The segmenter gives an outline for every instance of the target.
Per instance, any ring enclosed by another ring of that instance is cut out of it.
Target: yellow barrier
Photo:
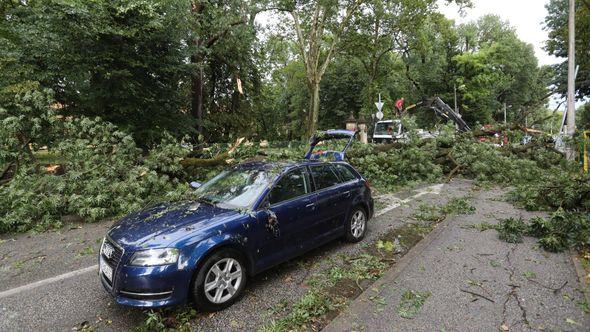
[[[590,130],[585,130],[583,133],[584,142],[583,143],[583,159],[584,157],[583,164],[584,172],[587,173],[588,173],[589,165],[588,146],[588,134],[590,134]]]

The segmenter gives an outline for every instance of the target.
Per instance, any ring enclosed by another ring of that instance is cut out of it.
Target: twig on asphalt
[[[542,287],[552,291],[556,294],[560,291],[567,285],[568,281],[565,281],[564,284],[557,288],[552,288],[554,287],[547,286],[533,279],[527,279],[527,280],[536,284]]]
[[[460,289],[460,291],[471,294],[472,295],[482,298],[489,301],[493,303],[495,303],[495,301],[485,296],[468,290]]]

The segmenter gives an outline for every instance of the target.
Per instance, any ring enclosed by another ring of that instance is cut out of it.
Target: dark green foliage
[[[98,119],[81,118],[70,120],[61,120],[52,128],[53,134],[62,138],[52,151],[60,156],[65,173],[55,175],[36,171],[31,163],[20,166],[12,179],[5,185],[0,187],[0,233],[16,231],[25,231],[32,228],[43,229],[55,227],[61,225],[61,217],[67,215],[79,216],[88,221],[94,221],[135,211],[158,200],[175,200],[183,198],[188,192],[188,184],[179,181],[184,174],[179,162],[189,151],[179,146],[178,142],[169,137],[164,140],[145,157],[130,135],[120,131],[113,125]]]
[[[545,169],[538,178],[527,182],[523,182],[510,194],[510,198],[518,204],[529,210],[542,210],[562,208],[568,210],[590,211],[590,175],[586,174],[574,174],[560,169],[550,170]]]
[[[476,207],[470,204],[468,200],[464,198],[454,198],[446,204],[441,207],[441,211],[446,214],[452,214],[456,215],[467,214],[472,214],[476,211]]]
[[[186,105],[186,86],[191,68],[186,62],[189,50],[186,41],[190,36],[187,15],[190,11],[189,2],[184,0],[148,1],[141,0],[125,1],[28,1],[24,4],[9,7],[1,18],[0,39],[0,95],[0,102],[12,99],[15,94],[34,86],[53,89],[61,113],[71,115],[98,116],[133,134],[141,146],[147,146],[158,141],[164,131],[180,134],[188,132],[191,123],[188,117],[182,110]]]
[[[519,219],[511,218],[503,220],[495,227],[499,234],[500,239],[512,243],[522,242],[522,237],[526,235],[538,238],[539,245],[548,251],[554,252],[558,252],[573,248],[581,249],[590,247],[590,217],[587,213],[567,212],[561,209],[551,214],[550,220],[539,217],[532,218],[528,225],[520,217]]]
[[[431,144],[422,148],[414,147],[401,150],[393,150],[389,152],[383,152],[375,154],[369,154],[362,157],[354,158],[350,157],[350,162],[377,187],[386,188],[393,188],[417,182],[433,182],[440,178],[443,172],[441,166],[434,163],[434,158],[436,151]]]
[[[554,81],[557,86],[557,90],[562,96],[566,96],[567,88],[568,25],[568,0],[551,0],[546,6],[548,15],[545,19],[545,25],[548,32],[548,39],[546,45],[546,49],[548,53],[564,60],[562,63],[553,66],[555,70],[555,76]],[[575,2],[576,43],[575,48],[576,52],[575,57],[576,65],[580,66],[575,86],[578,98],[582,98],[590,94],[590,43],[587,42],[590,40],[590,5],[587,0]]]
[[[499,234],[499,238],[507,242],[512,243],[518,243],[522,242],[522,237],[526,234],[527,230],[527,226],[522,218],[509,218],[501,221],[497,226],[497,230]]]
[[[559,209],[550,216],[552,217],[548,220],[537,219],[532,221],[529,232],[533,236],[539,238],[539,244],[545,249],[549,251],[557,252],[565,250],[569,248],[575,248],[580,249],[590,247],[590,215],[586,213],[575,213],[569,212]]]

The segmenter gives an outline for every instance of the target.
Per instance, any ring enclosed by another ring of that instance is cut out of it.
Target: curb
[[[578,277],[580,284],[584,285],[582,292],[585,299],[587,303],[590,303],[590,286],[586,280],[587,271],[583,267],[577,252],[574,249],[570,249],[569,253],[572,261],[574,265],[576,273]]]
[[[349,324],[346,326],[341,326],[347,322],[355,322],[354,315],[350,313],[353,308],[357,306],[363,306],[371,302],[369,298],[371,295],[369,291],[374,288],[380,288],[381,285],[394,281],[408,266],[417,256],[421,255],[424,250],[445,231],[453,218],[445,218],[445,220],[438,224],[435,229],[428,234],[413,247],[380,278],[371,285],[364,291],[343,311],[337,316],[327,325],[320,331],[329,332],[356,331],[357,329]]]

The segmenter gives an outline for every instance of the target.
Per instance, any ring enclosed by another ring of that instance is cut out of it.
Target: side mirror
[[[194,182],[190,182],[190,187],[191,187],[195,189],[197,189],[203,185],[199,182],[193,181]]]

